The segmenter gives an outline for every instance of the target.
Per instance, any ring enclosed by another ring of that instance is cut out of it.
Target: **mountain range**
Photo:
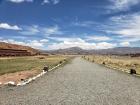
[[[130,54],[135,55],[140,55],[140,47],[119,47],[107,49],[103,49],[95,50],[96,49],[86,50],[79,47],[73,47],[64,49],[50,50],[40,50],[32,48],[28,46],[24,46],[15,44],[11,44],[3,42],[0,42],[0,49],[13,49],[22,50],[26,50],[30,52],[31,52],[31,54],[41,53],[44,54],[60,54],[71,55],[75,54],[73,55],[88,54],[98,54],[113,55],[132,55]]]
[[[60,49],[56,50],[42,51],[50,54],[103,54],[116,55],[120,55],[135,54],[140,54],[140,47],[119,47],[115,48],[105,49],[93,50],[95,49],[87,50],[83,49],[79,47],[70,47],[72,48]]]

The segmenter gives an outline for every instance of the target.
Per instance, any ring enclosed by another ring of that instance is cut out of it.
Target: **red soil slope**
[[[32,54],[33,55],[40,53],[39,52],[39,51],[33,48],[26,46],[19,45],[15,44],[6,43],[4,42],[0,42],[0,49],[11,49],[22,50],[26,50]]]

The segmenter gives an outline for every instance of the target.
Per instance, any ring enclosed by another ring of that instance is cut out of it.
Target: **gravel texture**
[[[80,58],[75,58],[71,63],[67,65],[56,70],[52,71],[40,78],[25,86],[21,87],[1,87],[0,90],[0,105],[140,105],[140,78],[131,75],[118,71],[113,70],[103,67],[103,66],[91,63]]]

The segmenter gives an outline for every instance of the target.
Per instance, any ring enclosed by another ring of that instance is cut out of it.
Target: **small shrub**
[[[21,81],[24,81],[24,79],[21,79]]]
[[[49,68],[50,67],[46,66],[42,69],[46,72],[48,72]]]
[[[136,70],[134,69],[130,69],[130,74],[136,74]]]
[[[45,57],[39,57],[39,59],[45,59]]]
[[[104,65],[105,65],[105,62],[101,63]]]
[[[61,64],[62,64],[62,61],[58,62]]]

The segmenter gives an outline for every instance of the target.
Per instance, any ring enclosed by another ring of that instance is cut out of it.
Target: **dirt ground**
[[[31,70],[33,71],[24,71],[13,73],[5,74],[0,76],[0,83],[3,84],[8,82],[11,81],[15,82],[16,84],[22,80],[24,80],[28,78],[32,77],[38,74],[40,72],[36,70]]]

